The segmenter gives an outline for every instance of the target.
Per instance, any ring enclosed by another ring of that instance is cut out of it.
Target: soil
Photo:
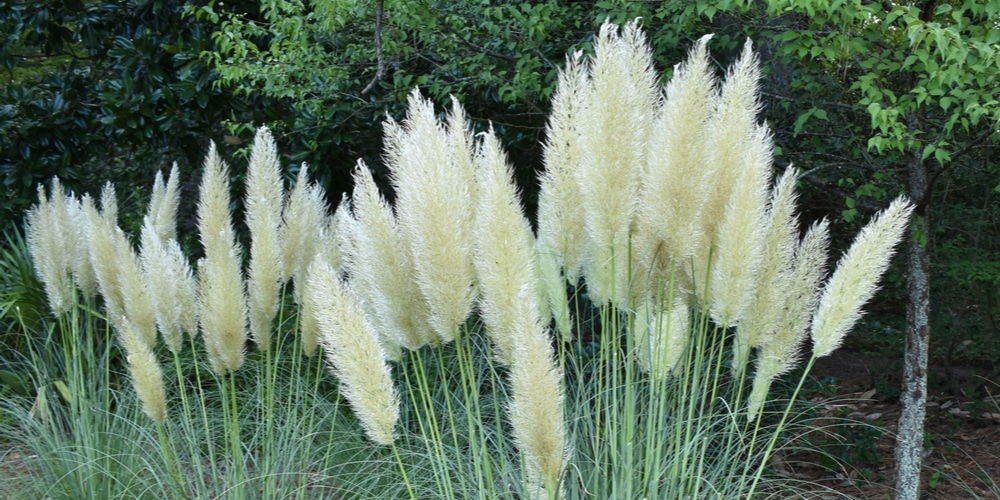
[[[817,483],[846,494],[863,499],[893,499],[895,433],[901,410],[898,398],[902,376],[900,364],[841,349],[829,357],[819,360],[812,373],[819,381],[830,381],[833,385],[809,398],[823,405],[816,424],[832,424],[823,435],[816,435],[814,443],[825,443],[822,447],[843,462],[837,471],[828,459],[828,468],[818,466],[824,461],[814,453],[784,456],[779,468],[791,477]],[[971,367],[953,367],[931,366],[928,371],[930,383],[925,424],[925,456],[922,474],[921,499],[959,500],[969,498],[1000,498],[1000,380],[988,378],[988,370]]]

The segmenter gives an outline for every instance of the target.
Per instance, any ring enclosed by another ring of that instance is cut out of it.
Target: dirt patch
[[[901,372],[900,363],[848,351],[839,351],[817,363],[812,374],[820,380],[833,381],[833,394],[811,398],[823,405],[816,423],[831,423],[812,438],[829,457],[806,454],[782,458],[787,462],[785,473],[865,499],[884,499],[893,497],[895,435],[901,410],[898,400]],[[1000,385],[986,379],[986,372],[972,367],[952,367],[950,375],[942,366],[931,366],[929,372],[931,386],[928,391],[927,417],[925,423],[925,456],[922,476],[922,498],[934,499],[997,498],[1000,490]],[[846,463],[846,467],[836,469],[833,458]]]

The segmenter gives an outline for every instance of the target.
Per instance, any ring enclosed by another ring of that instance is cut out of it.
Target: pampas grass
[[[277,313],[283,279],[281,224],[283,200],[283,182],[274,139],[266,126],[257,130],[247,173],[245,202],[246,222],[251,235],[250,260],[247,272],[247,284],[250,330],[253,340],[259,349],[268,350],[271,344],[270,335],[273,320]]]
[[[386,159],[397,195],[396,211],[401,230],[410,248],[417,283],[429,306],[429,321],[440,342],[450,342],[471,312],[476,294],[472,238],[475,189],[471,143],[465,123],[464,111],[455,101],[449,115],[447,128],[441,127],[435,118],[433,105],[415,91],[410,95],[407,116],[401,125],[389,120],[385,125]]]
[[[74,220],[70,213],[71,207],[60,183],[57,178],[52,180],[51,195],[47,194],[43,186],[39,185],[38,190],[39,204],[31,208],[25,216],[29,249],[34,257],[39,277],[44,285],[51,310],[57,316],[68,311],[72,301],[73,287],[70,274],[72,270],[73,256],[79,249],[73,247],[74,241],[65,235],[73,234]]]
[[[214,370],[221,374],[239,369],[244,360],[247,319],[247,308],[241,269],[241,251],[236,244],[229,211],[229,180],[228,167],[219,157],[214,143],[212,143],[205,161],[198,206],[198,228],[205,256],[198,264],[199,296],[199,318],[208,356]]]
[[[324,262],[315,261],[310,270],[309,293],[304,299],[313,302],[320,326],[321,337],[330,370],[341,381],[342,391],[369,438],[380,445],[391,445],[394,439],[394,428],[399,414],[399,400],[391,379],[391,375],[376,333],[354,297],[332,268]]]
[[[515,184],[498,140],[492,131],[482,137],[477,156],[477,200],[475,228],[473,235],[476,242],[474,264],[478,275],[481,294],[479,304],[482,320],[493,342],[497,361],[507,365],[511,365],[518,336],[514,326],[525,313],[540,320],[538,281],[536,277],[535,243],[528,220],[524,218]],[[530,295],[530,306],[536,311],[525,311],[525,293]]]
[[[594,58],[573,55],[562,73],[547,131],[537,239],[532,233],[501,145],[492,131],[477,136],[457,100],[443,121],[415,90],[405,120],[385,124],[386,162],[396,194],[394,207],[381,195],[371,172],[359,161],[354,191],[330,217],[325,192],[309,180],[305,165],[285,204],[276,151],[266,129],[259,130],[250,161],[245,202],[250,244],[246,268],[229,209],[229,171],[212,144],[206,157],[197,207],[198,229],[203,252],[195,280],[173,230],[177,176],[157,177],[137,256],[118,224],[114,189],[105,188],[99,212],[89,195],[78,202],[55,183],[29,215],[31,245],[64,336],[30,344],[40,393],[14,414],[46,472],[28,497],[132,498],[150,492],[169,498],[217,497],[472,498],[666,498],[795,496],[786,482],[769,476],[770,457],[788,440],[804,376],[784,409],[772,413],[771,383],[797,365],[809,333],[815,346],[805,368],[837,347],[874,291],[913,208],[899,199],[864,228],[824,286],[830,225],[822,221],[798,239],[794,189],[798,173],[791,168],[771,187],[771,133],[757,121],[759,69],[750,44],[719,85],[710,69],[706,37],[698,41],[665,89],[658,86],[647,44],[637,22],[620,29],[606,23],[597,35]],[[88,281],[80,261],[47,254],[60,248],[47,231],[66,227],[65,220],[82,220],[88,256],[108,320],[123,348],[137,398],[122,397],[108,325],[94,312],[100,303],[80,307],[71,280]],[[173,366],[157,362],[156,327],[173,357]],[[183,335],[197,324],[205,344],[183,349]],[[291,281],[294,301],[280,300],[281,284]],[[260,348],[245,352],[248,330]],[[754,363],[752,385],[742,375]],[[554,317],[560,336],[548,330]]]
[[[888,266],[896,245],[901,239],[914,206],[902,197],[892,202],[888,208],[863,228],[848,250],[838,263],[836,270],[824,288],[812,325],[812,335],[815,357],[824,357],[839,347],[847,333],[862,315],[861,307],[871,299],[877,289],[878,282]]]
[[[367,311],[384,346],[394,360],[400,358],[399,346],[412,350],[417,349],[433,341],[434,337],[427,319],[428,307],[413,276],[415,271],[414,263],[392,209],[381,196],[368,167],[360,161],[354,173],[355,186],[351,202],[353,216],[345,211],[342,223],[343,233],[340,239],[347,246],[344,254],[345,270],[352,278],[352,286]]]

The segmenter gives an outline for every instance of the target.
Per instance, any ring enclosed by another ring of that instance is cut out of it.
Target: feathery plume
[[[552,252],[551,259],[558,273],[558,266],[563,268],[562,275],[572,284],[576,285],[583,263],[586,245],[585,221],[581,205],[582,195],[574,174],[582,162],[583,148],[578,123],[583,113],[582,93],[587,83],[585,65],[580,61],[582,52],[577,52],[567,59],[566,67],[559,72],[558,83],[552,99],[552,108],[546,128],[546,139],[543,148],[543,161],[545,169],[540,176],[540,184],[538,204],[538,236],[540,247]]]
[[[284,193],[280,166],[273,137],[267,127],[261,127],[256,134],[247,173],[245,203],[246,222],[251,235],[250,258],[247,279],[250,327],[252,337],[258,348],[265,351],[270,348],[271,323],[278,311],[280,294],[283,279],[281,237],[282,208]]]
[[[591,80],[583,92],[584,112],[579,121],[583,148],[583,161],[576,174],[582,196],[586,230],[589,237],[589,256],[585,264],[588,287],[596,303],[605,303],[613,299],[623,302],[628,299],[627,285],[630,279],[629,238],[635,214],[641,173],[640,166],[644,160],[649,132],[659,105],[651,53],[637,20],[626,25],[620,35],[615,26],[605,21],[594,45],[595,55],[590,64]]]
[[[710,310],[713,320],[722,325],[735,327],[741,321],[754,296],[755,289],[764,254],[765,239],[768,230],[767,207],[768,198],[767,192],[770,181],[772,156],[771,135],[765,126],[754,128],[746,144],[746,151],[736,164],[739,174],[719,226],[717,237],[717,248],[709,281],[711,299]]]
[[[448,120],[450,127],[446,132],[437,122],[431,101],[424,99],[416,90],[410,94],[407,116],[401,127],[390,120],[386,125],[387,159],[397,196],[396,210],[401,230],[409,245],[416,272],[417,283],[429,306],[429,322],[441,341],[451,342],[458,328],[471,312],[476,293],[471,239],[474,195],[474,182],[467,130],[457,128],[465,126],[464,112],[455,101]]]
[[[795,210],[796,199],[795,186],[798,176],[796,168],[788,168],[778,182],[773,192],[767,217],[770,221],[764,241],[764,252],[756,287],[756,292],[747,312],[737,330],[734,345],[734,359],[732,367],[735,376],[740,377],[748,361],[751,348],[758,347],[776,331],[780,317],[786,305],[789,290],[784,283],[792,271],[797,243],[798,219]]]
[[[181,351],[184,331],[193,335],[197,329],[197,318],[196,314],[197,300],[196,282],[188,262],[176,240],[161,241],[152,222],[147,216],[141,231],[141,244],[140,259],[142,267],[149,284],[149,292],[154,308],[157,326],[165,343],[174,354]]]
[[[812,226],[795,250],[794,263],[791,270],[774,286],[783,290],[783,307],[777,319],[774,331],[759,340],[760,351],[757,358],[757,366],[751,394],[748,400],[748,420],[754,419],[765,401],[772,380],[790,371],[798,362],[803,339],[808,332],[809,322],[819,299],[819,286],[826,271],[827,250],[829,246],[829,223],[824,220]]]
[[[150,347],[135,329],[133,324],[125,318],[121,318],[120,323],[124,326],[117,336],[125,349],[128,368],[132,379],[133,386],[141,402],[144,413],[156,422],[163,423],[166,417],[166,393],[162,378],[162,371]]]
[[[65,236],[74,234],[73,223],[66,195],[58,179],[53,177],[50,197],[42,185],[38,186],[39,203],[31,208],[26,215],[27,242],[35,265],[36,271],[45,288],[51,311],[58,316],[68,311],[72,305],[74,289],[70,276],[72,269],[72,257],[76,250],[70,246],[73,242]]]
[[[548,491],[558,485],[568,459],[569,449],[563,415],[564,394],[562,383],[563,374],[556,363],[549,335],[539,322],[534,309],[530,305],[534,295],[526,286],[520,292],[519,311],[514,316],[514,344],[510,374],[512,398],[508,411],[516,444],[523,457],[528,489],[535,498],[552,498]],[[552,492],[558,497],[558,492]]]
[[[151,349],[156,345],[156,316],[149,288],[149,284],[143,272],[141,263],[126,235],[119,227],[115,226],[112,238],[115,250],[115,264],[118,270],[121,294],[124,300],[125,315],[128,321],[142,340]]]
[[[120,272],[117,266],[116,253],[115,232],[117,225],[110,216],[116,209],[113,188],[109,189],[107,185],[102,195],[102,212],[98,211],[89,195],[84,195],[81,208],[85,222],[84,230],[89,250],[89,255],[100,293],[103,296],[107,319],[118,331],[123,327],[118,323],[125,314],[124,298],[122,294]]]
[[[709,122],[707,174],[705,178],[710,181],[709,194],[704,214],[705,234],[709,240],[705,245],[711,245],[716,235],[716,230],[723,217],[725,208],[740,174],[739,166],[744,164],[743,158],[756,126],[756,118],[760,108],[758,97],[760,72],[758,59],[748,38],[739,60],[729,69],[718,96]],[[700,249],[696,255],[707,254]]]
[[[525,299],[521,290],[527,290],[534,317],[540,317],[536,276],[534,240],[529,223],[524,217],[516,187],[513,182],[511,170],[495,134],[491,130],[481,138],[476,158],[477,168],[477,194],[476,220],[473,236],[476,243],[474,262],[479,281],[481,296],[479,303],[482,318],[495,348],[496,359],[504,365],[510,365],[513,353],[516,317]]]
[[[863,228],[847,252],[840,260],[834,273],[824,288],[812,325],[812,336],[814,344],[814,357],[819,358],[828,355],[841,344],[845,335],[862,315],[861,307],[876,293],[878,281],[888,266],[897,244],[901,240],[914,206],[908,201],[901,197],[893,201],[889,207]]]
[[[171,169],[168,180],[165,185],[162,172],[158,171],[155,178],[147,216],[150,218],[150,223],[161,242],[166,242],[172,239],[176,239],[176,215],[180,200],[178,167],[175,161]]]
[[[684,297],[675,294],[673,305],[665,311],[657,300],[645,300],[636,311],[634,335],[637,347],[637,357],[642,368],[658,379],[671,375],[684,354],[690,339],[690,316],[689,305]]]
[[[70,267],[77,287],[87,300],[94,300],[98,291],[98,286],[95,273],[91,259],[86,232],[86,220],[82,206],[82,201],[69,194],[66,198],[66,206],[69,223],[68,232],[65,236],[70,250]]]
[[[197,210],[199,233],[205,256],[198,264],[199,294],[199,318],[208,356],[213,369],[220,374],[236,370],[243,364],[247,319],[247,308],[242,277],[240,249],[236,243],[229,210],[229,177],[228,168],[218,155],[216,147],[213,141],[206,157]]]
[[[294,282],[293,296],[296,303],[301,304],[306,272],[316,253],[316,249],[320,244],[320,234],[316,228],[325,226],[328,209],[325,200],[325,193],[321,187],[308,181],[308,168],[304,163],[299,172],[295,186],[290,193],[282,217],[282,224],[280,232],[282,239],[283,277]]]
[[[715,97],[716,82],[711,70],[707,46],[712,35],[705,35],[697,42],[684,63],[676,66],[673,78],[665,85],[663,110],[657,117],[650,138],[645,172],[640,190],[637,223],[646,227],[652,241],[642,257],[659,275],[650,279],[651,283],[667,281],[673,271],[675,284],[679,274],[692,273],[686,266],[672,266],[670,261],[681,261],[695,255],[700,241],[704,239],[702,213],[709,197],[706,158],[708,154],[705,144],[709,134],[709,124]]]
[[[321,337],[329,369],[341,381],[343,394],[371,440],[381,445],[391,445],[394,439],[393,429],[399,417],[399,399],[391,379],[391,375],[376,333],[354,297],[332,267],[317,258],[308,271],[309,277],[305,302],[312,302],[320,325]]]
[[[352,277],[352,287],[368,313],[385,349],[393,354],[393,344],[414,350],[432,341],[434,337],[427,319],[427,305],[414,278],[414,263],[389,205],[382,197],[367,166],[360,159],[353,175],[355,186],[352,198],[353,217],[345,212],[343,227],[348,228],[343,236],[350,239],[350,250],[344,254],[346,272]]]

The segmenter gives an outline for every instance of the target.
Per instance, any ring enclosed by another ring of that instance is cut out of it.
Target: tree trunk
[[[896,459],[896,500],[918,500],[920,492],[920,476],[923,454],[923,436],[926,400],[928,354],[930,331],[929,317],[930,311],[930,256],[927,242],[931,235],[928,205],[930,201],[929,197],[927,164],[921,160],[921,152],[915,147],[910,153],[908,168],[909,178],[908,195],[917,204],[907,243],[907,317],[903,385],[900,398],[902,409],[897,432]]]

